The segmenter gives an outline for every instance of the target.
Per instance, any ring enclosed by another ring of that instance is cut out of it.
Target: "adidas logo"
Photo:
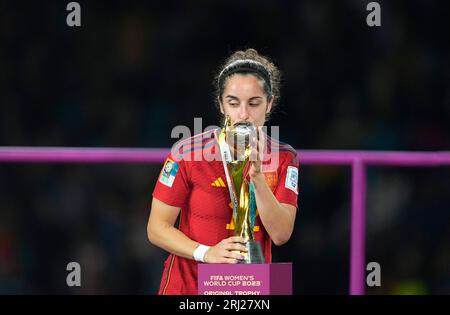
[[[211,183],[211,186],[216,187],[226,187],[226,186],[221,177],[218,177],[215,181]]]

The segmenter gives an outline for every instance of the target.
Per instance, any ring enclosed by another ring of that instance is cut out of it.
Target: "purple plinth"
[[[292,263],[275,263],[271,264],[198,264],[198,295],[292,295]]]

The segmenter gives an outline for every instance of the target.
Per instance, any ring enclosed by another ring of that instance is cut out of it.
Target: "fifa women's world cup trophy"
[[[247,253],[242,253],[246,259],[240,261],[240,263],[250,264],[261,263],[265,262],[261,244],[255,240],[253,232],[256,214],[256,202],[253,190],[253,185],[248,178],[248,172],[251,166],[250,159],[252,151],[256,148],[257,140],[257,129],[252,123],[246,122],[238,122],[231,126],[229,117],[226,117],[224,125],[220,133],[219,139],[219,143],[225,172],[233,208],[234,227],[235,225],[234,235],[243,237],[247,241],[245,245],[247,249]]]

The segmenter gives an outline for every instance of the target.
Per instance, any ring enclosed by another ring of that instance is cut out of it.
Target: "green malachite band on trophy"
[[[256,212],[256,202],[254,190],[254,186],[252,181],[250,181],[250,210],[251,226],[253,227],[255,226]]]

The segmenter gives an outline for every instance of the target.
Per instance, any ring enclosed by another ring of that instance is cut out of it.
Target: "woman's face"
[[[263,88],[263,85],[256,76],[249,74],[235,74],[226,79],[223,92],[219,103],[222,114],[230,116],[232,125],[238,122],[248,121],[257,126],[264,126],[266,114],[269,113],[272,106],[272,101],[268,102],[268,98]]]

